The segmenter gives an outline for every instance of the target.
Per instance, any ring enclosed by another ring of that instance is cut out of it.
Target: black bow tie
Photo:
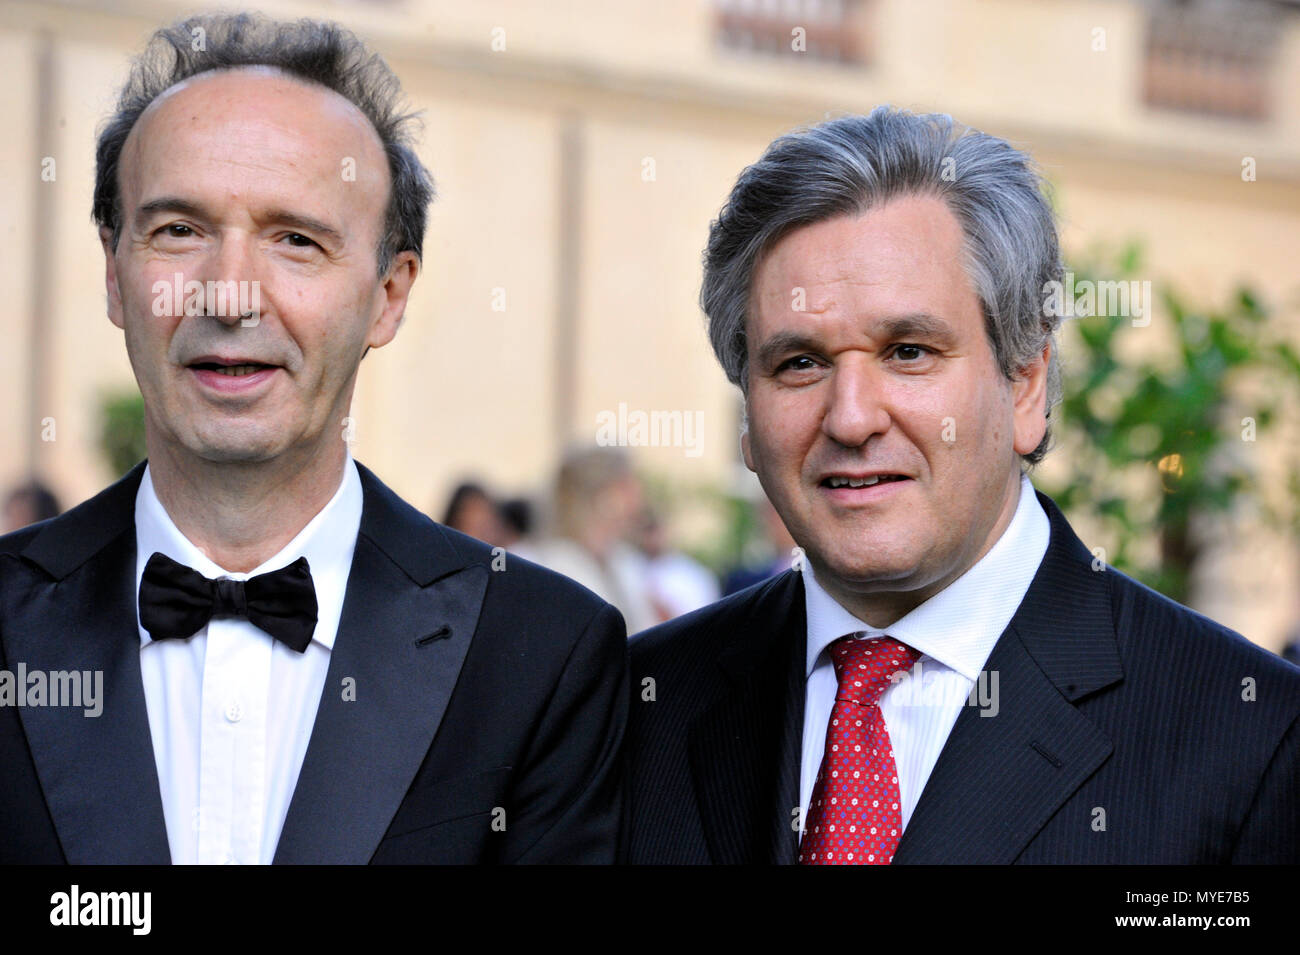
[[[149,559],[143,573],[139,594],[140,622],[153,639],[188,638],[205,626],[214,615],[239,615],[299,653],[304,652],[311,640],[317,619],[317,603],[308,561],[303,556],[279,570],[238,581],[227,578],[210,579],[156,551]]]

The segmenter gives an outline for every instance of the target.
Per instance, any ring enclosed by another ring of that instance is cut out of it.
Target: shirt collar
[[[136,591],[137,595],[147,560],[155,552],[159,552],[209,578],[226,576],[238,581],[279,569],[302,557],[307,558],[320,603],[322,581],[341,577],[346,581],[359,529],[363,503],[363,493],[356,465],[348,452],[340,486],[328,503],[277,553],[249,572],[229,572],[213,562],[179,531],[159,499],[152,481],[150,467],[146,465],[136,497],[135,514],[137,548]],[[337,628],[318,626],[312,638],[332,650]],[[139,630],[143,646],[152,640],[141,625]]]
[[[809,561],[802,562],[808,630],[806,672],[810,676],[826,646],[849,633],[862,632],[873,638],[887,635],[906,644],[973,681],[1023,599],[1046,552],[1051,526],[1028,478],[1022,475],[1018,507],[1002,536],[979,561],[949,585],[885,629],[868,626],[841,605],[817,582]]]

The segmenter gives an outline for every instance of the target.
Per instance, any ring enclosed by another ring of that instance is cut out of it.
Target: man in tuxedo
[[[1054,334],[1060,319],[1043,302],[1062,277],[1055,222],[1029,158],[1000,139],[959,127],[946,115],[917,116],[883,107],[782,137],[742,173],[710,234],[701,297],[717,357],[746,400],[742,452],[803,553],[796,569],[643,634],[633,642],[627,755],[630,770],[621,857],[633,863],[1199,863],[1300,862],[1300,671],[1225,628],[1153,592],[1094,558],[1050,499],[1035,492],[1025,474],[1048,450],[1048,414],[1059,392]]]
[[[243,15],[189,20],[155,34],[100,138],[94,212],[105,252],[109,318],[120,328],[144,399],[148,457],[120,481],[63,516],[0,538],[0,672],[24,674],[19,705],[0,706],[0,862],[151,863],[610,862],[614,857],[622,790],[619,750],[626,717],[626,642],[619,612],[571,581],[441,526],[419,513],[351,458],[344,436],[357,372],[365,352],[393,340],[419,267],[431,182],[409,143],[395,76],[351,34],[327,22],[284,24]],[[32,688],[74,672],[102,679],[102,713],[62,704]]]

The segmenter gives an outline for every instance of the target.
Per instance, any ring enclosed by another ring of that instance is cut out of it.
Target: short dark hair
[[[15,505],[25,506],[30,509],[34,523],[58,516],[62,511],[58,498],[47,486],[37,480],[32,480],[15,488],[5,497],[5,508]]]
[[[495,508],[497,504],[481,484],[473,481],[466,481],[457,485],[450,496],[441,521],[444,525],[457,528],[461,513],[471,499],[478,499],[485,500]]]
[[[436,194],[433,181],[411,146],[416,114],[401,111],[402,92],[399,80],[377,53],[372,53],[356,35],[336,23],[304,19],[293,22],[274,21],[256,13],[196,15],[155,31],[142,54],[135,59],[113,115],[103,125],[98,136],[92,218],[97,225],[111,229],[114,249],[123,225],[117,172],[123,147],[138,118],[155,99],[172,86],[204,72],[248,66],[273,67],[301,80],[327,87],[353,103],[371,122],[386,152],[391,180],[383,232],[377,251],[379,277],[387,274],[397,254],[410,250],[421,259],[428,206]]]

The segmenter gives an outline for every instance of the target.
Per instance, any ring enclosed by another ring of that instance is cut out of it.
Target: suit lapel
[[[767,586],[746,617],[733,625],[734,635],[719,656],[720,692],[691,728],[690,757],[701,818],[713,862],[722,864],[789,863],[795,859],[796,843],[792,812],[798,805],[799,762],[802,728],[806,632],[802,577],[791,571]]]
[[[1012,863],[1057,810],[1110,755],[1111,739],[1076,709],[1074,701],[1123,679],[1114,630],[1107,571],[1091,571],[1092,557],[1049,498],[1039,495],[1052,527],[1047,553],[1020,607],[990,654],[984,673],[998,674],[997,715],[983,716],[979,707],[965,706],[954,725],[895,853],[894,863]]]
[[[144,468],[143,461],[118,482],[48,525],[28,545],[17,560],[3,558],[3,638],[6,666],[13,671],[21,662],[27,671],[101,673],[103,679],[100,716],[87,716],[85,707],[45,706],[22,708],[20,717],[46,801],[66,858],[69,863],[169,863],[170,855],[142,682],[134,580],[135,559],[134,500]]]
[[[489,576],[488,567],[461,554],[439,526],[398,498],[367,469],[358,465],[364,496],[362,520],[327,678],[305,757],[275,855],[275,863],[364,863],[372,856],[432,743],[454,688],[478,620]]]

